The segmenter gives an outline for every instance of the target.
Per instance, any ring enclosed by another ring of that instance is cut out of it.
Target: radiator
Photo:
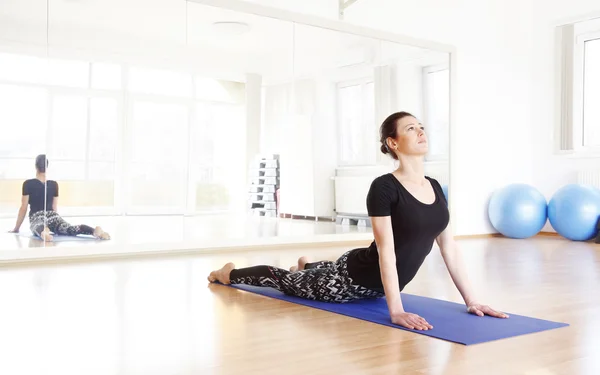
[[[577,183],[584,185],[590,185],[600,189],[600,170],[582,170],[577,172]]]
[[[367,215],[366,200],[367,193],[374,178],[367,176],[347,176],[343,177],[334,177],[335,182],[334,186],[335,192],[335,209],[337,214],[350,215]]]
[[[365,168],[362,172],[360,169],[348,170],[337,170],[334,178],[335,200],[335,210],[338,215],[367,215],[366,201],[366,197],[372,182],[375,178],[388,171],[385,170],[370,168]],[[449,180],[447,163],[427,163],[426,171],[426,175],[436,179],[442,186],[447,185]]]

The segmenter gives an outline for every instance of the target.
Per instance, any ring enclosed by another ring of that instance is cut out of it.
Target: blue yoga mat
[[[538,319],[507,313],[511,317],[507,319],[493,318],[488,316],[480,317],[467,313],[465,305],[441,300],[402,293],[402,300],[405,311],[417,314],[422,317],[434,327],[432,330],[425,331],[411,330],[391,323],[385,298],[366,300],[361,300],[342,304],[313,301],[286,295],[272,288],[250,286],[237,284],[230,287],[269,297],[315,308],[391,327],[414,332],[428,336],[466,345],[476,344],[568,326],[568,324]]]
[[[59,235],[53,235],[53,240],[50,242],[55,242],[78,241],[97,241],[98,239],[92,236],[86,235],[71,236]],[[43,240],[39,237],[33,234],[29,233],[19,233],[18,235],[20,236],[38,240],[41,241]]]

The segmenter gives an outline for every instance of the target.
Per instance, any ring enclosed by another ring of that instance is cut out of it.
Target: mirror
[[[294,118],[296,122],[283,139],[282,168],[281,209],[289,217],[308,217],[336,221],[335,233],[366,231],[370,225],[366,205],[366,197],[371,183],[376,177],[394,170],[398,163],[380,152],[379,126],[388,115],[400,111],[412,112],[425,126],[430,145],[425,164],[425,173],[439,181],[447,196],[449,176],[449,132],[450,82],[448,54],[326,29],[295,24],[294,76],[295,94]]]
[[[429,147],[429,151],[425,159],[425,173],[431,177],[437,179],[447,193],[449,181],[450,117],[450,57],[448,53],[411,47],[385,41],[382,45],[382,65],[390,68],[392,76],[388,90],[391,91],[389,108],[381,107],[380,119],[385,118],[387,112],[391,113],[400,110],[405,110],[415,115],[425,126]],[[386,106],[388,101],[382,100]]]
[[[58,184],[57,213],[69,224],[79,227],[78,239],[99,226],[111,235],[111,241],[58,241],[51,246],[75,246],[83,252],[103,252],[89,247],[140,245],[139,249],[159,250],[292,242],[300,238],[371,239],[365,200],[372,179],[396,168],[393,160],[380,152],[379,124],[395,111],[409,111],[425,124],[430,143],[425,172],[447,187],[449,176],[449,54],[370,37],[189,2],[128,0],[124,2],[91,0],[81,3],[50,0],[47,26],[45,11],[35,7],[36,25],[30,29],[21,8],[14,7],[10,27],[0,26],[0,95],[0,123],[14,125],[0,143],[0,212],[9,230],[19,209],[23,180],[33,177],[36,155],[47,154],[49,164],[46,177]],[[117,17],[102,17],[119,8]],[[154,27],[139,27],[150,22]]]
[[[364,226],[336,226],[336,213],[359,214],[353,210],[338,205],[356,207],[365,202],[365,195],[356,201],[348,201],[340,194],[338,181],[333,181],[337,169],[351,166],[364,167],[375,164],[376,158],[375,94],[373,77],[380,64],[381,42],[375,39],[299,24],[294,24],[294,79],[290,86],[293,90],[293,121],[279,141],[281,157],[281,214],[285,217],[314,220],[312,234],[337,233],[359,230],[364,231]]]
[[[43,176],[36,175],[36,156],[47,152],[48,120],[49,116],[48,101],[48,90],[44,87],[47,77],[45,73],[48,62],[44,54],[39,51],[28,55],[16,54],[9,48],[0,50],[0,120],[4,132],[0,142],[0,213],[5,230],[13,233],[4,237],[4,244],[7,249],[14,247],[20,248],[32,246],[44,246],[43,242],[32,238],[30,221],[43,222],[44,214],[44,194],[45,188]],[[26,197],[22,207],[23,197],[32,196],[33,205],[31,211]]]

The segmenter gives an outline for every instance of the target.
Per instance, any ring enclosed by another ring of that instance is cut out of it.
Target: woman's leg
[[[290,272],[276,267],[266,266],[265,265],[249,267],[240,269],[236,269],[234,263],[227,263],[224,267],[218,270],[211,272],[208,278],[208,281],[213,282],[218,281],[223,284],[244,284],[257,286],[272,287],[283,292],[285,290],[283,278],[286,274],[290,274]]]
[[[329,261],[308,262],[308,258],[304,256],[303,256],[298,259],[297,265],[290,268],[290,272],[295,272],[313,268],[328,268],[332,267],[335,263],[336,262],[330,261]]]
[[[332,267],[324,268],[313,268],[298,272],[292,272],[272,266],[257,266],[239,269],[235,269],[234,263],[229,263],[219,270],[212,272],[208,278],[210,282],[218,281],[224,284],[243,284],[264,287],[272,287],[286,294],[313,300],[342,303],[357,299],[380,297],[380,294],[352,284],[351,280],[345,272],[339,273],[337,263],[332,263]]]
[[[89,226],[85,225],[72,225],[65,221],[58,213],[52,211],[47,213],[48,215],[48,226],[53,233],[63,235],[69,236],[86,235],[92,235],[97,238],[106,239],[110,239],[109,235],[105,232],[99,227],[93,228]]]
[[[53,238],[47,225],[46,224],[45,216],[43,210],[33,214],[30,219],[30,228],[31,232],[45,241],[52,241]]]

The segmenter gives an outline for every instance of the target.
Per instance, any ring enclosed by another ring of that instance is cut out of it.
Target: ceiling
[[[141,61],[177,62],[197,69],[235,75],[242,80],[245,72],[262,74],[267,81],[276,81],[291,77],[326,73],[332,70],[372,66],[393,61],[406,61],[443,62],[448,57],[444,54],[309,26],[206,6],[181,0],[49,0],[48,42],[55,48],[97,51],[98,55],[111,54]],[[46,45],[46,0],[0,0],[0,44],[7,41],[30,45]],[[212,25],[216,22],[241,22],[249,25],[249,31],[241,35],[230,35],[220,32]]]

